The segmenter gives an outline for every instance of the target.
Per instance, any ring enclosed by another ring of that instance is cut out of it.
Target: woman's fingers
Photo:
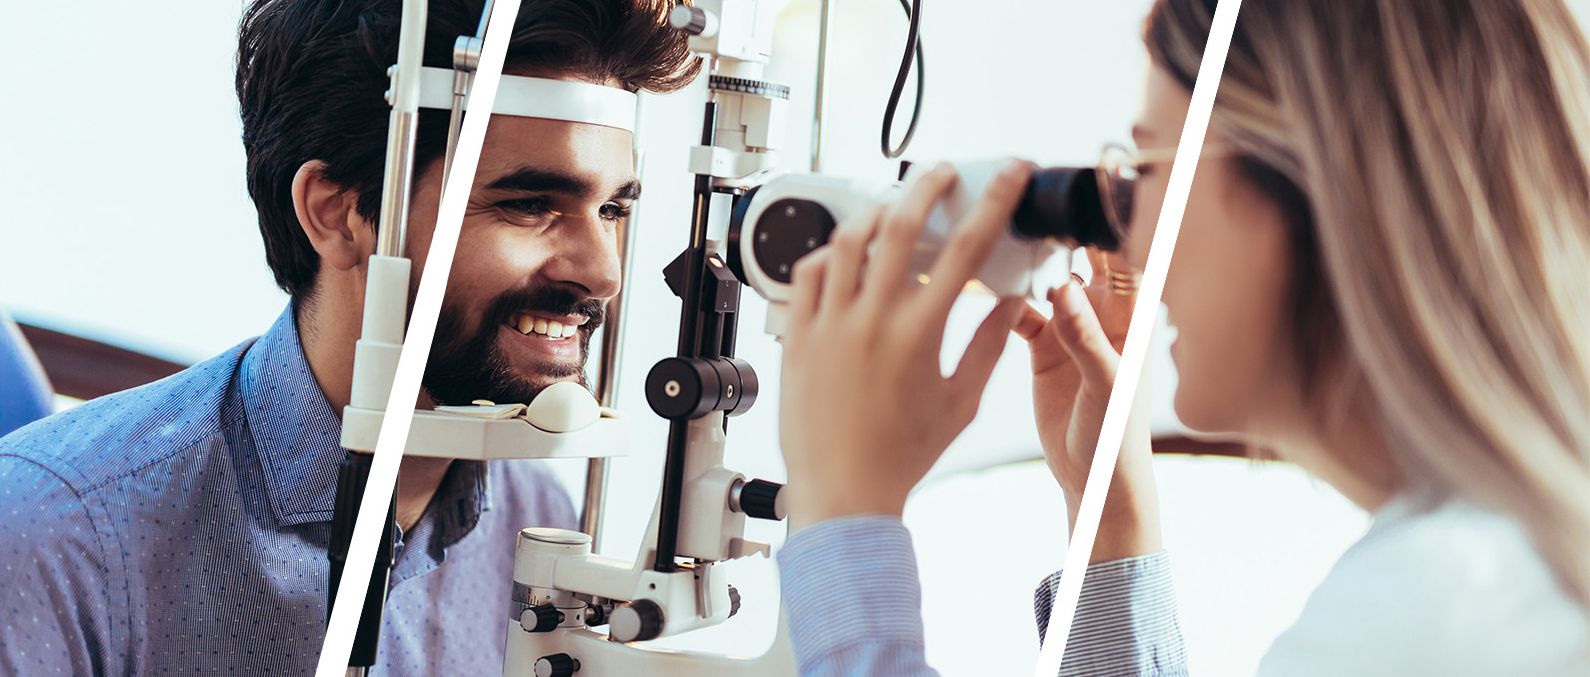
[[[1091,270],[1091,280],[1087,287],[1103,289],[1107,287],[1107,272],[1110,268],[1106,253],[1096,247],[1083,247]]]
[[[1123,344],[1136,301],[1139,274],[1133,269],[1123,256],[1113,252],[1106,252],[1090,247],[1085,250],[1093,272],[1092,279],[1086,287],[1086,293],[1105,333],[1117,349]]]
[[[979,399],[1008,341],[1008,334],[1027,307],[1024,299],[1003,299],[981,323],[964,353],[954,373],[950,378],[952,389],[963,396]]]
[[[1102,328],[1093,307],[1081,286],[1073,282],[1051,292],[1051,299],[1055,305],[1055,318],[1050,324],[1052,334],[1077,367],[1084,381],[1108,388],[1113,382],[1119,358],[1110,340]]]
[[[846,308],[858,295],[862,273],[861,268],[866,265],[867,249],[884,217],[884,208],[880,206],[870,209],[855,220],[839,228],[825,248],[829,251],[821,303],[824,308]]]
[[[1021,313],[1012,330],[1026,341],[1030,350],[1031,371],[1035,375],[1041,375],[1069,361],[1069,357],[1060,346],[1048,327],[1051,320],[1029,304],[1024,303]]]
[[[959,224],[934,263],[926,292],[927,302],[934,314],[946,314],[966,284],[981,267],[1000,234],[1008,227],[1013,212],[1023,193],[1032,170],[1031,163],[1013,161],[997,173],[967,218]]]
[[[1012,330],[1023,339],[1030,342],[1041,337],[1042,329],[1049,319],[1029,304],[1024,303],[1020,314]]]
[[[895,301],[927,219],[942,197],[957,184],[958,176],[951,165],[941,164],[916,179],[904,197],[889,213],[877,238],[878,242],[869,265],[863,293],[875,303],[875,307],[883,307]]]

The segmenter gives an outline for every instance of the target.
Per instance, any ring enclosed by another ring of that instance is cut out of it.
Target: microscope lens
[[[1094,168],[1052,167],[1036,170],[1013,217],[1012,228],[1018,236],[1026,238],[1052,238],[1074,246],[1093,246],[1106,250],[1114,250],[1120,246],[1121,236],[1106,215]]]

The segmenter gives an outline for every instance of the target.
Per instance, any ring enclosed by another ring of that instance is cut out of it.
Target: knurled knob
[[[716,75],[710,75],[708,79],[708,87],[712,90],[754,95],[774,99],[788,100],[790,95],[790,86],[777,83],[755,79]]]
[[[538,677],[569,677],[580,670],[579,661],[565,653],[560,653],[541,657],[534,665],[534,674]]]
[[[730,611],[729,615],[732,619],[741,610],[742,599],[740,594],[735,586],[731,585],[727,588],[730,600]]]
[[[640,599],[618,607],[612,613],[609,624],[611,637],[619,642],[646,641],[658,637],[662,632],[665,620],[662,608],[655,601],[648,599]]]
[[[700,35],[706,30],[708,23],[708,15],[703,9],[691,6],[680,4],[673,7],[668,14],[669,25],[690,35]]]
[[[520,623],[523,629],[528,632],[548,632],[558,627],[564,621],[564,614],[551,605],[539,605],[526,608],[520,615]]]
[[[782,520],[788,515],[783,503],[779,499],[783,484],[757,479],[745,483],[740,492],[740,504],[743,512],[750,517],[767,520]]]

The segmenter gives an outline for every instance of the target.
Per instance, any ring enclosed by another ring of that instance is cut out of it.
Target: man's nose
[[[554,282],[578,285],[591,297],[604,299],[614,297],[620,290],[622,271],[615,233],[596,219],[580,219],[564,224],[556,230],[552,239],[552,254],[543,269],[544,276]]]

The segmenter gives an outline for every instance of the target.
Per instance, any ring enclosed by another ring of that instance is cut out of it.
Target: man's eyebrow
[[[580,195],[596,192],[592,182],[580,176],[560,170],[526,166],[519,168],[492,181],[486,188],[497,190],[518,190],[530,192],[555,192]]]
[[[539,167],[526,166],[499,177],[485,187],[489,190],[512,190],[528,192],[542,192],[561,193],[569,195],[584,196],[596,194],[597,188],[594,182],[582,176],[562,170]],[[616,189],[610,199],[637,199],[641,191],[641,186],[638,180],[630,179]]]
[[[636,179],[631,179],[619,187],[613,194],[611,199],[616,200],[637,200],[641,194],[641,183]]]

